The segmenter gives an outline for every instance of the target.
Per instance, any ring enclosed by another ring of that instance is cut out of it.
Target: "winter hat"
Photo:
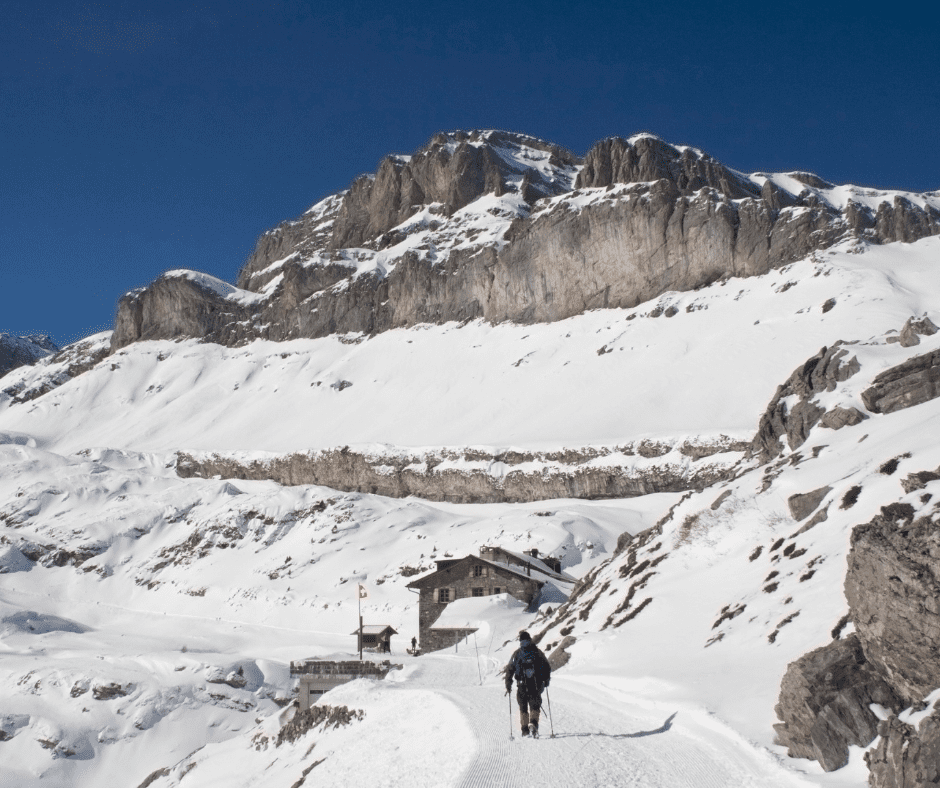
[[[520,642],[531,641],[531,637],[527,631],[520,631],[518,637]]]

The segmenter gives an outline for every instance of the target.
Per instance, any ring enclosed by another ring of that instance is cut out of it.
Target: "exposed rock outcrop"
[[[5,333],[0,333],[0,378],[12,370],[21,366],[31,364],[42,358],[58,352],[60,348],[46,335],[31,335],[20,337]]]
[[[866,746],[875,738],[879,721],[869,707],[873,702],[898,712],[902,707],[899,697],[874,666],[867,661],[857,635],[852,635],[810,652],[789,665],[781,684],[780,700],[776,708],[777,716],[782,722],[774,726],[777,733],[777,741],[788,748],[790,756],[817,760],[826,771],[834,771],[848,762],[849,745]]]
[[[819,505],[832,489],[831,487],[827,486],[804,494],[798,494],[791,496],[788,500],[788,505],[792,518],[797,521],[801,521],[811,514]]]
[[[933,336],[939,329],[927,316],[917,321],[912,317],[906,321],[904,326],[898,335],[886,338],[888,343],[897,342],[904,347],[917,346],[920,342],[920,335]]]
[[[250,479],[270,479],[286,485],[316,484],[347,492],[359,492],[396,497],[416,496],[426,500],[468,503],[523,502],[560,498],[602,499],[631,497],[658,492],[672,492],[703,488],[734,476],[740,455],[729,451],[717,461],[664,460],[660,466],[636,468],[623,464],[623,453],[636,453],[632,447],[574,450],[542,454],[523,452],[486,453],[481,451],[406,453],[366,453],[347,448],[274,456],[248,462],[216,454],[177,453],[177,473],[183,477]],[[525,463],[542,466],[536,470],[517,468]]]
[[[940,710],[935,710],[915,727],[894,717],[880,723],[878,732],[881,737],[877,745],[864,755],[870,771],[869,788],[926,788],[940,784]]]
[[[860,395],[867,409],[875,413],[887,414],[923,403],[940,396],[940,349],[929,353],[912,358],[878,375],[873,381],[873,385]]]
[[[35,364],[18,368],[1,383],[0,393],[9,396],[15,404],[31,401],[60,386],[95,366],[109,355],[110,347],[110,334],[104,333],[71,344],[52,355],[39,359]]]
[[[871,771],[870,785],[880,788],[936,784],[940,728],[940,715],[933,713],[916,729],[893,717],[878,724],[871,703],[897,714],[904,707],[915,706],[940,685],[940,523],[928,515],[917,519],[912,505],[902,502],[885,506],[877,517],[853,530],[844,590],[856,632],[791,662],[783,679],[777,713],[782,722],[776,727],[779,742],[787,746],[791,756],[817,759],[826,770],[838,769],[847,761],[849,744],[867,746],[880,734],[882,738],[866,758]]]
[[[826,411],[813,400],[817,394],[834,390],[840,382],[847,380],[860,370],[860,365],[856,357],[847,358],[849,352],[840,342],[829,348],[823,347],[819,352],[794,371],[788,380],[780,386],[760,420],[757,432],[750,451],[763,462],[771,460],[781,452],[780,438],[786,437],[791,451],[805,442],[812,428],[827,415]],[[835,408],[839,412],[829,416],[826,426],[833,426],[843,419],[842,408]],[[798,400],[791,408],[786,400],[795,396]],[[847,415],[843,424],[851,422],[854,417]],[[861,413],[855,420],[860,421]]]
[[[911,522],[912,513],[899,507],[886,507],[882,514],[853,530],[845,586],[846,597],[867,658],[878,666],[909,704],[918,701],[940,685],[940,527],[928,517]]]

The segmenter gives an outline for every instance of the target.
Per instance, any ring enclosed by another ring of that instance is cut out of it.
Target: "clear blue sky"
[[[693,144],[741,171],[809,169],[832,181],[921,191],[940,189],[940,90],[938,80],[940,12],[936,3],[680,3],[667,0],[617,3],[447,2],[158,2],[109,3],[0,0],[0,331],[49,333],[60,345],[111,325],[119,296],[172,268],[195,268],[232,282],[260,233],[370,170],[388,152],[411,152],[441,129],[500,128],[534,134],[583,154],[597,139],[649,130],[672,142]]]

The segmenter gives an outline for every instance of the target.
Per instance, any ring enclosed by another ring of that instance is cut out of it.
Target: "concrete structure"
[[[358,678],[368,678],[383,679],[394,666],[389,661],[378,663],[367,661],[319,661],[310,660],[301,662],[291,662],[290,669],[291,676],[299,679],[298,695],[299,709],[307,709],[317,701],[322,694],[335,687]]]
[[[427,652],[452,646],[476,630],[439,628],[433,626],[447,605],[456,599],[507,593],[529,606],[536,599],[545,583],[553,581],[562,584],[574,583],[574,579],[560,572],[560,561],[549,558],[553,565],[532,555],[489,546],[481,548],[479,556],[468,556],[458,559],[446,559],[437,562],[437,570],[411,582],[406,587],[419,590],[419,633],[421,650]]]

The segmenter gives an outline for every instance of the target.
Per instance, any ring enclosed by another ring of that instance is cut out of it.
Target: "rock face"
[[[414,456],[407,453],[370,455],[346,448],[273,457],[248,463],[216,454],[194,455],[181,452],[177,454],[177,473],[183,477],[250,479],[270,479],[286,485],[309,484],[323,485],[346,492],[360,492],[396,497],[418,496],[426,500],[471,503],[523,502],[560,498],[598,499],[631,497],[653,493],[703,488],[735,475],[734,463],[741,457],[736,451],[709,461],[663,462],[662,466],[638,469],[603,463],[604,450],[594,448],[582,451],[569,450],[546,454],[522,452],[486,453],[478,450],[461,453],[442,451]],[[523,464],[542,464],[542,470],[526,471],[513,468]],[[635,453],[633,447],[618,447],[610,454]]]
[[[0,378],[17,367],[35,363],[39,359],[58,352],[60,350],[47,335],[31,335],[23,337],[14,336],[7,333],[0,333]]]
[[[901,721],[895,717],[881,723],[877,732],[882,738],[874,748],[864,755],[870,771],[869,788],[926,788],[940,784],[940,710],[935,710],[916,727]]]
[[[936,513],[914,520],[914,508],[905,502],[884,506],[880,515],[853,530],[844,590],[856,632],[802,657],[790,665],[783,679],[777,713],[782,722],[776,727],[779,742],[787,746],[792,757],[816,758],[827,771],[841,767],[847,760],[849,744],[867,746],[879,733],[883,738],[866,757],[871,773],[870,784],[879,788],[936,785],[940,738],[940,715],[935,711],[917,729],[893,717],[879,724],[870,706],[873,702],[897,714],[901,709],[918,704],[940,685],[940,526]]]
[[[910,523],[911,512],[890,508],[867,524],[858,526],[853,531],[845,589],[859,636],[863,642],[867,658],[879,666],[909,704],[918,701],[940,685],[940,538],[939,526],[927,518]]]
[[[780,698],[776,711],[781,723],[775,725],[778,743],[788,747],[790,756],[817,760],[827,772],[846,765],[849,754],[849,745],[866,746],[875,738],[879,721],[869,707],[873,702],[898,712],[902,707],[898,695],[866,659],[857,635],[853,635],[808,653],[788,667],[781,684]]]
[[[890,413],[923,403],[940,396],[940,350],[915,357],[880,374],[874,380],[872,386],[861,395],[867,409],[876,413]]]
[[[806,173],[790,174],[785,182],[805,184],[797,195],[783,189],[764,173],[745,177],[694,148],[672,146],[650,135],[600,141],[582,161],[561,147],[523,135],[479,130],[438,135],[412,156],[387,156],[374,176],[360,176],[346,191],[326,198],[300,217],[264,234],[239,276],[237,292],[167,276],[121,299],[111,348],[146,339],[195,337],[230,345],[258,338],[277,340],[351,332],[373,333],[422,323],[477,319],[529,323],[559,320],[597,307],[630,307],[670,290],[690,290],[725,276],[756,276],[850,236],[876,243],[940,234],[940,215],[927,201],[923,208],[901,196],[875,210],[850,200],[843,208],[826,198],[833,185]]]
[[[752,444],[751,452],[763,462],[771,460],[781,452],[780,438],[786,437],[791,450],[795,449],[806,441],[811,429],[825,417],[825,426],[836,428],[851,423],[857,423],[864,417],[856,409],[849,410],[837,407],[829,414],[813,400],[817,394],[835,390],[837,384],[849,379],[861,369],[855,356],[848,358],[849,351],[839,343],[830,348],[823,347],[820,352],[801,365],[777,391],[760,420],[757,433]],[[794,396],[798,398],[796,404],[789,408],[787,400]]]

